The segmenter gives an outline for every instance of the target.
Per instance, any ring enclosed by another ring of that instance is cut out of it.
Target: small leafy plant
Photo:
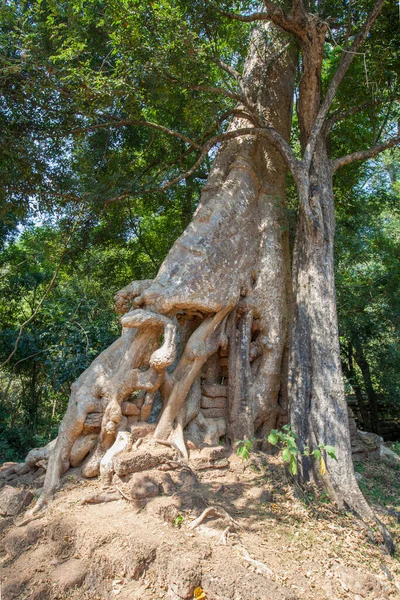
[[[391,448],[394,452],[400,456],[400,442],[396,442],[392,444]]]
[[[253,450],[253,441],[249,439],[244,439],[246,440],[241,440],[237,442],[236,447],[236,452],[237,456],[241,458],[244,462],[250,458],[251,451]]]
[[[300,453],[296,439],[297,437],[289,424],[282,426],[282,431],[272,429],[267,439],[269,443],[280,448],[282,461],[288,463],[290,472],[295,476],[298,471],[298,458]],[[302,454],[304,456],[313,457],[319,464],[321,473],[324,477],[326,474],[326,464],[324,454],[325,453],[334,460],[337,460],[335,449],[334,447],[320,443],[317,448],[311,450],[306,446]],[[236,447],[236,454],[244,461],[249,460],[254,445],[255,439],[245,439],[237,442]]]
[[[180,528],[184,520],[182,515],[177,515],[173,520],[173,525],[178,528]]]
[[[335,460],[337,460],[335,449],[331,446],[320,443],[318,447],[311,452],[308,447],[305,448],[304,453],[305,456],[311,456],[315,458],[319,462],[321,474],[324,476],[326,475],[326,464],[324,456],[325,451],[329,456]]]
[[[297,464],[297,459],[299,452],[296,441],[296,436],[289,425],[283,425],[282,431],[274,430],[271,431],[268,437],[268,442],[273,445],[281,447],[281,457],[283,462],[289,464],[290,472],[294,475],[296,475],[298,471]]]

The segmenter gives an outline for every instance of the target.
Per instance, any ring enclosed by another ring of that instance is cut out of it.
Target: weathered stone
[[[201,408],[203,415],[206,419],[215,418],[223,418],[227,416],[227,412],[226,408]]]
[[[137,405],[132,403],[133,402],[123,402],[121,405],[121,410],[123,415],[130,416],[137,416],[137,418],[140,414],[140,410]]]
[[[83,435],[97,433],[99,433],[101,428],[102,416],[104,416],[100,413],[88,413],[88,414],[85,420],[82,432]]]
[[[202,392],[204,396],[213,397],[226,397],[227,395],[227,387],[220,384],[203,384],[202,387]]]
[[[81,586],[85,578],[87,571],[86,563],[75,558],[68,560],[55,568],[51,573],[51,577],[53,580],[62,591],[66,591],[74,587]]]
[[[228,459],[224,458],[217,460],[211,460],[205,456],[197,456],[199,457],[194,457],[190,459],[190,461],[193,467],[198,470],[228,468],[229,464]]]
[[[174,458],[174,453],[170,448],[162,447],[153,447],[149,449],[143,449],[139,448],[137,451],[124,452],[116,456],[114,460],[114,470],[117,475],[121,477],[130,473],[134,473],[152,469]]]
[[[85,458],[90,451],[95,447],[96,443],[98,437],[97,434],[90,434],[86,435],[82,435],[77,438],[71,450],[70,459],[70,465],[74,468],[79,466]]]
[[[228,367],[221,367],[221,378],[222,376],[225,380],[228,377],[229,373]]]
[[[199,455],[206,457],[210,460],[216,460],[228,457],[229,452],[228,448],[224,446],[219,445],[217,446],[210,446],[202,448]]]
[[[33,494],[28,490],[13,487],[6,485],[0,490],[0,515],[4,517],[9,516],[14,516],[18,514],[27,506],[29,505],[33,498]]]
[[[13,518],[11,517],[0,517],[0,534],[1,534],[9,527],[13,524]]]
[[[0,480],[7,481],[11,478],[15,476],[15,471],[13,466],[9,466],[9,467],[3,469],[0,474]]]
[[[152,409],[154,398],[154,394],[150,393],[146,394],[140,413],[140,418],[142,422],[147,422],[150,416]]]
[[[221,357],[220,361],[220,365],[223,367],[227,367],[228,365],[228,357]]]
[[[30,467],[24,462],[22,463],[18,463],[12,468],[14,468],[14,472],[19,476],[26,474],[30,471]]]
[[[227,423],[225,418],[205,418],[206,426],[206,433],[204,437],[204,443],[212,446],[216,446],[219,444],[220,438],[226,434],[227,428]]]
[[[128,427],[132,435],[134,441],[140,438],[145,438],[153,436],[157,424],[143,422],[139,421],[140,422],[131,422],[132,417],[128,417]]]
[[[227,410],[227,398],[225,397],[215,397],[211,398],[206,396],[202,396],[201,399],[201,408],[204,409],[211,409],[216,408],[223,409]]]
[[[397,463],[400,462],[400,456],[395,452],[389,448],[388,448],[382,444],[380,447],[380,458],[383,459],[388,459],[392,461]]]
[[[131,495],[133,499],[138,500],[158,496],[160,492],[160,488],[158,484],[151,478],[147,475],[140,473],[135,473],[131,480]]]
[[[130,433],[131,432],[132,426],[139,422],[139,416],[131,416],[127,417],[127,429]]]

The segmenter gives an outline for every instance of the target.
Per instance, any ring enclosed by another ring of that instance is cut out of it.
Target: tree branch
[[[331,161],[332,168],[334,172],[340,168],[344,166],[352,163],[356,161],[364,161],[368,159],[372,158],[376,156],[380,153],[399,144],[400,144],[400,134],[394,138],[392,138],[381,144],[372,147],[366,150],[362,151],[355,152],[337,159]]]
[[[235,100],[239,102],[243,102],[243,98],[238,94],[234,92],[231,92],[215,86],[201,85],[190,85],[188,86],[184,86],[188,88],[186,89],[203,91],[212,93],[224,95]]]
[[[346,111],[334,113],[326,122],[326,131],[328,131],[337,123],[348,118],[357,114],[362,111],[369,106],[378,105],[377,101],[370,100],[358,105],[351,108]]]
[[[303,161],[306,169],[308,169],[311,163],[316,141],[323,127],[326,117],[337,92],[338,88],[354,59],[360,47],[366,38],[370,30],[380,13],[384,4],[385,0],[376,0],[375,5],[364,24],[359,33],[354,40],[349,50],[343,51],[342,58],[330,84],[317,116],[308,140],[303,157]]]
[[[77,128],[61,135],[81,133],[102,128],[108,128],[113,127],[118,128],[124,126],[144,126],[152,128],[167,134],[183,141],[189,144],[195,148],[199,149],[202,147],[197,142],[186,136],[159,124],[144,120],[122,120],[118,121],[111,121],[108,123],[101,123],[81,128]]]
[[[276,25],[280,27],[286,32],[299,35],[299,28],[295,19],[290,18],[290,16],[285,14],[281,7],[268,0],[264,0],[264,3],[267,10],[264,12],[256,12],[249,15],[243,15],[227,11],[223,11],[214,5],[214,8],[222,15],[231,19],[249,23],[249,22],[262,21],[271,21]]]
[[[280,153],[286,162],[286,163],[296,181],[300,175],[301,164],[295,156],[288,142],[273,128],[246,127],[222,133],[211,138],[206,142],[202,148],[200,156],[190,169],[170,180],[160,187],[154,188],[148,188],[141,191],[142,194],[150,193],[163,192],[182,180],[192,175],[199,167],[213,146],[242,136],[248,135],[266,137]],[[117,197],[108,199],[104,204],[107,205],[114,203],[132,196],[136,192],[127,192]]]

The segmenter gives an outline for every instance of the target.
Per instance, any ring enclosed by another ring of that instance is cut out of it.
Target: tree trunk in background
[[[371,427],[369,411],[364,399],[362,391],[354,368],[353,355],[353,347],[350,341],[347,347],[346,355],[347,357],[347,365],[345,361],[342,364],[344,373],[350,383],[355,394],[359,411],[361,418],[361,425],[364,430],[370,431]]]
[[[361,343],[358,338],[353,338],[352,340],[355,350],[356,361],[361,371],[363,378],[368,400],[370,415],[370,430],[375,433],[379,433],[379,422],[378,403],[375,391],[372,383],[370,370],[368,362],[365,357]]]

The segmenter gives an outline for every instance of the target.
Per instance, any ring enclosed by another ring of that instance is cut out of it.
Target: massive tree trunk
[[[155,397],[159,397],[162,405],[154,435],[156,439],[172,441],[187,456],[186,439],[196,444],[216,444],[225,433],[231,441],[254,435],[255,431],[265,432],[287,416],[287,360],[290,293],[288,229],[286,219],[286,167],[281,155],[262,138],[251,135],[230,140],[220,147],[212,170],[191,223],[173,246],[153,281],[134,282],[118,293],[116,299],[123,329],[121,337],[98,357],[72,387],[68,409],[60,427],[57,442],[51,453],[43,492],[36,508],[45,505],[58,485],[62,474],[68,469],[77,444],[84,448],[89,413],[102,414],[101,430],[95,447],[81,469],[85,476],[97,476],[104,455],[114,444],[118,432],[130,427],[130,419],[122,414],[139,414],[141,422],[149,419]],[[231,130],[253,126],[258,113],[288,141],[290,130],[295,69],[293,50],[283,47],[286,40],[269,24],[253,33],[242,79],[247,101],[230,125]],[[254,109],[253,116],[248,114],[249,106]]]

